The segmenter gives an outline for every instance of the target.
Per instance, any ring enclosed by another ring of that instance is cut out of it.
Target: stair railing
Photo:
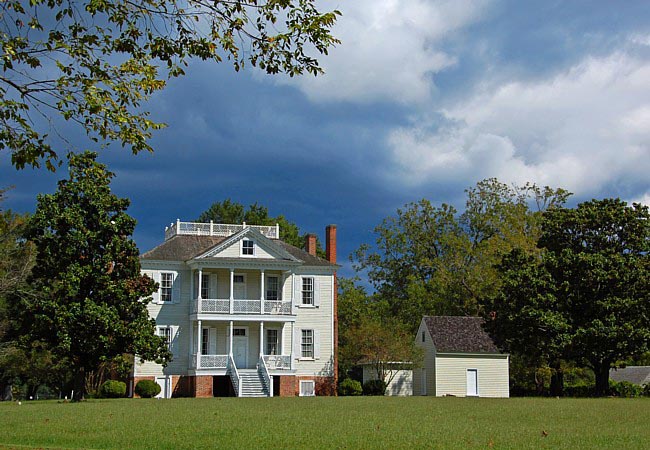
[[[264,355],[260,354],[258,365],[258,370],[262,375],[268,389],[269,397],[273,397],[273,386],[272,379],[269,372],[263,356]]]
[[[242,393],[242,388],[241,377],[238,371],[232,355],[233,354],[228,354],[228,373],[231,379],[238,397],[241,397]]]

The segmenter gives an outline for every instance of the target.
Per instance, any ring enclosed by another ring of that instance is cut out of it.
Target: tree
[[[554,294],[552,277],[541,263],[539,255],[526,254],[522,249],[515,249],[506,255],[497,267],[501,277],[499,290],[493,295],[482,299],[482,304],[486,317],[485,328],[499,348],[515,355],[531,367],[551,366],[551,394],[557,396],[562,395],[563,383],[563,362],[568,356],[568,348],[571,338],[570,323],[559,300]]]
[[[546,250],[544,263],[554,282],[555,294],[564,307],[572,327],[571,353],[574,358],[585,361],[594,372],[596,381],[596,394],[605,394],[609,387],[609,370],[618,360],[639,356],[650,348],[650,240],[650,214],[646,205],[634,204],[630,207],[627,203],[618,199],[604,199],[580,203],[576,209],[552,208],[544,215],[542,235],[539,242],[540,247]]]
[[[152,151],[148,141],[152,131],[164,126],[149,119],[142,105],[155,92],[165,88],[165,79],[182,75],[191,58],[220,62],[225,58],[231,61],[237,71],[248,63],[270,74],[285,73],[291,76],[307,73],[320,74],[322,70],[313,54],[327,54],[328,49],[340,42],[329,32],[340,13],[336,11],[320,13],[312,0],[194,0],[189,2],[173,0],[88,0],[81,2],[68,2],[61,0],[33,0],[29,3],[17,0],[1,2],[2,26],[0,41],[3,51],[0,85],[0,147],[11,151],[12,164],[17,168],[45,165],[52,171],[59,162],[57,145],[70,145],[55,129],[56,115],[79,126],[94,141],[117,142],[137,153],[143,150]]]
[[[97,153],[86,153],[70,156],[69,179],[59,181],[57,193],[38,196],[36,211],[29,221],[26,237],[33,241],[37,251],[36,263],[28,280],[32,287],[31,296],[14,295],[9,303],[10,313],[16,320],[19,342],[26,348],[33,340],[43,343],[56,359],[66,359],[74,376],[74,394],[76,400],[83,398],[86,374],[96,370],[102,363],[118,358],[124,353],[136,354],[143,359],[165,363],[171,356],[163,339],[155,334],[155,323],[148,315],[146,307],[156,286],[153,280],[140,274],[139,253],[134,241],[129,238],[135,228],[135,220],[125,212],[130,202],[111,193],[110,182],[114,175],[96,161]]]
[[[414,338],[408,328],[393,320],[382,321],[375,319],[363,318],[359,324],[346,331],[347,338],[351,344],[341,350],[345,353],[344,358],[359,364],[369,364],[378,380],[383,380],[387,387],[400,370],[416,368],[421,364],[423,357],[422,349],[415,345]]]
[[[223,201],[214,203],[205,211],[200,214],[196,222],[206,223],[212,221],[216,223],[227,223],[234,224],[245,223],[249,225],[267,225],[272,226],[278,224],[280,229],[280,239],[287,243],[299,248],[304,248],[305,234],[301,234],[298,226],[294,223],[288,220],[282,215],[275,217],[270,216],[268,212],[268,208],[255,202],[246,208],[243,204],[227,199]],[[325,253],[317,238],[317,254],[322,257],[325,257]]]
[[[499,280],[495,268],[503,254],[514,248],[523,248],[535,253],[539,227],[540,209],[563,203],[570,194],[562,189],[540,188],[533,184],[512,187],[493,179],[486,179],[466,191],[468,196],[465,211],[461,214],[452,206],[443,204],[437,208],[425,199],[398,209],[396,217],[387,217],[374,231],[377,236],[374,248],[364,243],[353,255],[353,267],[359,272],[365,272],[380,297],[387,299],[392,314],[405,323],[411,323],[414,332],[418,324],[414,317],[445,314],[458,315],[478,315],[481,310],[479,299],[493,293],[498,287]],[[533,202],[538,206],[537,210],[530,206]]]
[[[25,373],[25,368],[30,365],[24,352],[17,348],[16,343],[11,337],[12,318],[7,309],[7,297],[10,293],[18,291],[25,292],[25,283],[33,265],[35,252],[32,244],[23,238],[23,234],[28,215],[17,214],[9,210],[0,210],[0,398],[10,398],[12,381],[18,376]],[[0,190],[0,202],[3,201],[5,190]],[[35,370],[31,376],[36,377]]]
[[[564,359],[586,364],[594,371],[598,396],[608,391],[609,370],[617,361],[640,356],[649,349],[650,333],[650,214],[647,207],[636,203],[631,207],[616,198],[580,203],[574,210],[555,206],[544,213],[539,244],[542,253],[536,256],[525,256],[520,249],[512,251],[499,267],[502,278],[501,290],[486,306],[488,330],[504,349],[524,355],[532,355],[557,362]]]

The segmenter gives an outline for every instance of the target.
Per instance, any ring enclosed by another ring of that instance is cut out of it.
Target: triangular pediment
[[[289,253],[277,243],[266,237],[256,230],[252,228],[246,228],[241,231],[231,236],[202,254],[198,255],[195,259],[216,258],[240,258],[250,260],[261,259],[270,260],[268,259],[299,262],[301,261]],[[253,245],[253,254],[246,254],[242,249],[242,241],[252,241]]]

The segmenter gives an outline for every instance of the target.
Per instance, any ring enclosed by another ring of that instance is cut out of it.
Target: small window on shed
[[[424,330],[421,334],[422,343],[423,342],[425,342],[425,334]]]

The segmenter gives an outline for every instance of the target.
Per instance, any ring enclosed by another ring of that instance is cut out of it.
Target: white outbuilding
[[[416,344],[424,350],[423,367],[413,370],[413,395],[472,397],[509,397],[509,355],[500,352],[490,337],[482,328],[483,319],[476,317],[454,316],[424,316],[420,324],[416,338]]]

